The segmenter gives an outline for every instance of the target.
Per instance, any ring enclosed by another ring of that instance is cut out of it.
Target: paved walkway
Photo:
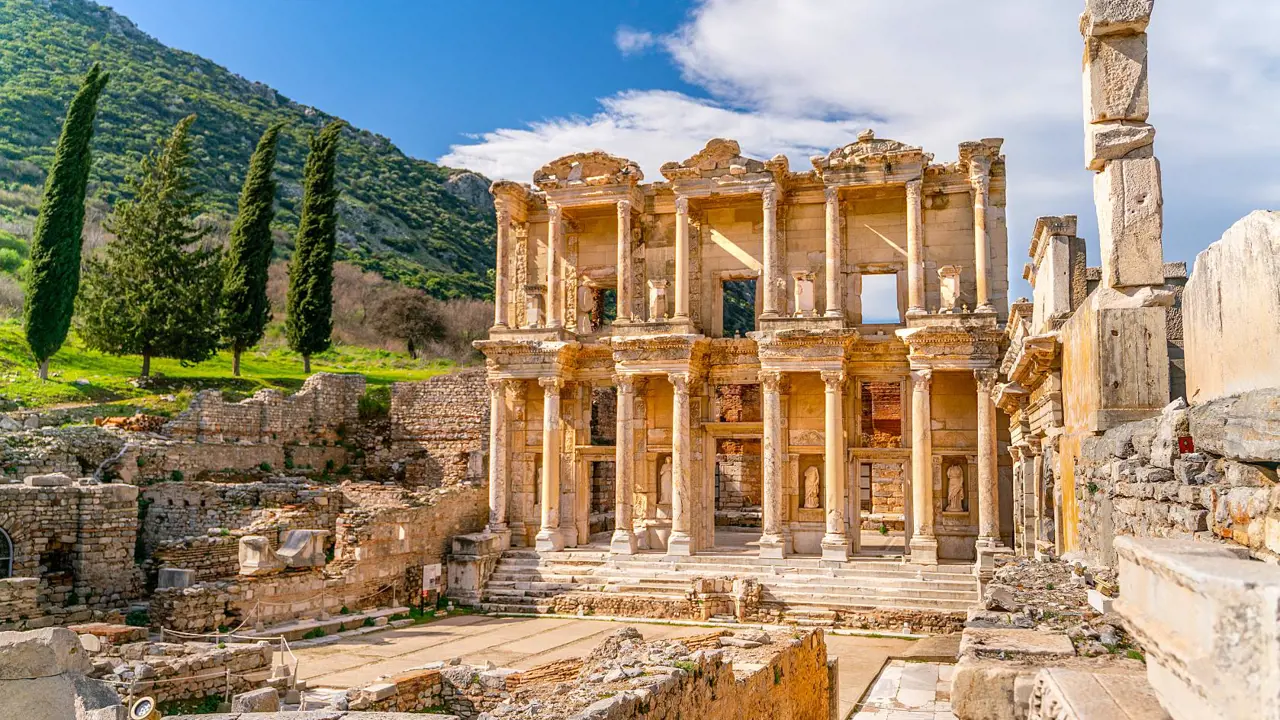
[[[312,687],[354,687],[431,662],[458,657],[466,664],[483,664],[490,661],[498,666],[524,669],[561,659],[585,656],[610,633],[627,623],[603,620],[550,618],[508,618],[473,615],[452,617],[427,624],[369,634],[297,650],[300,677]],[[889,655],[900,654],[912,645],[910,640],[837,635],[827,635],[829,657],[839,657],[841,718],[847,717],[859,697],[876,678]],[[683,637],[710,632],[705,626],[633,623],[646,640]]]
[[[859,706],[852,720],[957,720],[951,711],[950,698],[951,677],[954,665],[929,662],[909,662],[901,660],[893,660],[883,669],[863,704]]]

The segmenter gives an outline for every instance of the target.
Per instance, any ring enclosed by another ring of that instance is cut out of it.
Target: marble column
[[[667,555],[688,556],[695,552],[695,544],[691,530],[692,510],[695,505],[691,484],[691,469],[689,373],[670,373],[668,378],[673,387],[672,474],[672,527],[668,542]]]
[[[510,253],[511,215],[505,199],[495,197],[496,224],[496,252],[494,329],[504,329],[508,328],[509,294],[509,278],[510,266],[509,259]]]
[[[996,369],[974,370],[977,387],[978,449],[977,479],[978,501],[978,536],[977,543],[979,547],[993,548],[1002,546],[999,524],[998,501],[998,475],[996,410],[992,395],[998,376]]]
[[[610,545],[611,553],[634,554],[638,546],[633,531],[633,507],[635,444],[633,429],[635,398],[634,377],[620,374],[614,377],[617,397],[617,422],[615,444],[616,451],[615,470],[615,526]]]
[[[931,432],[931,384],[933,371],[929,369],[912,370],[912,414],[911,418],[912,436],[911,458],[912,462],[912,516],[913,526],[910,547],[911,560],[912,564],[937,565],[937,540],[934,534],[933,475]]]
[[[675,201],[676,211],[675,244],[675,301],[674,320],[687,322],[689,318],[689,201],[687,197],[678,196]]]
[[[990,245],[987,224],[987,207],[989,199],[990,178],[988,164],[976,158],[972,161],[971,183],[974,191],[975,267],[977,312],[995,312],[990,300],[989,287],[990,278],[989,273]]]
[[[778,317],[783,311],[785,282],[782,278],[781,257],[777,228],[777,189],[771,186],[762,190],[763,226],[763,276],[760,289],[763,293],[762,317]]]
[[[489,494],[489,504],[490,512],[487,530],[491,533],[506,536],[509,545],[509,531],[507,523],[507,507],[509,492],[509,471],[508,428],[506,408],[506,381],[498,378],[489,378],[487,382],[490,392]]]
[[[759,375],[762,392],[763,445],[762,450],[762,502],[763,506],[762,535],[759,541],[759,553],[761,558],[782,559],[785,554],[785,543],[783,532],[783,446],[781,399],[782,372],[764,369]]]
[[[562,283],[560,261],[563,229],[562,208],[557,204],[548,204],[547,256],[546,277],[546,298],[545,302],[546,328],[557,329],[563,326]]]
[[[825,385],[825,395],[824,504],[826,523],[824,536],[821,543],[823,561],[847,561],[849,557],[849,540],[846,528],[845,499],[846,471],[847,462],[845,449],[846,445],[843,416],[843,387],[845,375],[844,370],[832,371],[822,371],[820,375]]]
[[[926,293],[925,289],[922,210],[922,181],[918,179],[906,182],[907,214],[908,314],[921,314],[926,312],[925,301]]]
[[[824,316],[831,318],[842,317],[842,268],[843,244],[840,232],[840,212],[839,187],[830,186],[825,189],[825,285],[826,299]]]
[[[538,380],[544,391],[541,497],[541,527],[536,537],[535,548],[539,551],[561,551],[564,547],[564,540],[560,530],[560,479],[561,457],[563,453],[562,426],[560,407],[560,393],[564,383],[563,379],[558,377],[543,377]]]
[[[617,204],[617,261],[616,316],[618,321],[630,322],[635,319],[632,310],[632,273],[631,234],[632,208],[630,200],[620,200]]]

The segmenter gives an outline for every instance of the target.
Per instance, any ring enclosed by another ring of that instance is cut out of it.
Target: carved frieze
[[[545,165],[534,174],[534,184],[544,191],[586,186],[597,186],[617,184],[634,185],[643,180],[643,175],[638,164],[631,160],[597,150],[563,156]]]

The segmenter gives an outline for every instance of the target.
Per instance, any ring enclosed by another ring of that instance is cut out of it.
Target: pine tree
[[[132,199],[118,201],[106,224],[107,229],[118,237],[105,248],[105,256],[87,259],[78,308],[78,329],[88,347],[115,355],[140,354],[142,359],[141,377],[149,377],[151,357],[167,357],[197,363],[215,355],[220,339],[217,319],[220,306],[221,274],[218,251],[201,242],[213,228],[199,226],[196,219],[200,212],[199,193],[192,185],[190,128],[196,117],[192,115],[179,122],[165,142],[142,161],[138,173],[129,179],[127,193]]]
[[[304,167],[303,190],[303,204],[293,256],[290,262],[286,333],[290,347],[303,356],[305,372],[310,373],[310,355],[329,349],[332,324],[333,261],[335,252],[338,191],[335,184],[337,144],[345,121],[335,120],[311,138],[309,154]]]
[[[80,280],[81,250],[86,188],[91,166],[91,142],[97,102],[109,78],[96,63],[87,74],[69,107],[46,183],[39,214],[34,227],[25,295],[24,324],[27,343],[38,365],[40,379],[47,380],[49,358],[61,347],[69,331]]]
[[[232,351],[234,376],[239,376],[241,353],[260,341],[271,318],[270,306],[266,290],[273,245],[271,230],[276,186],[272,176],[275,162],[278,137],[283,124],[277,123],[266,129],[253,153],[239,199],[239,211],[231,230],[229,245],[223,264],[223,290],[222,329],[224,342]]]

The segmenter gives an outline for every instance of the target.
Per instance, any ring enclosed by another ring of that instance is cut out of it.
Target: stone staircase
[[[699,555],[672,561],[657,555],[615,556],[603,551],[539,552],[527,549],[512,549],[505,552],[484,589],[482,607],[488,612],[543,613],[550,611],[552,597],[579,594],[612,593],[666,600],[682,600],[689,594],[694,578],[753,578],[761,584],[763,604],[781,609],[787,619],[797,624],[830,625],[838,612],[857,613],[888,610],[946,613],[965,612],[979,601],[978,585],[970,565],[944,565],[928,569],[901,563],[896,559],[857,559],[842,563],[824,563],[817,558],[788,558],[783,561],[765,561],[744,555]]]

